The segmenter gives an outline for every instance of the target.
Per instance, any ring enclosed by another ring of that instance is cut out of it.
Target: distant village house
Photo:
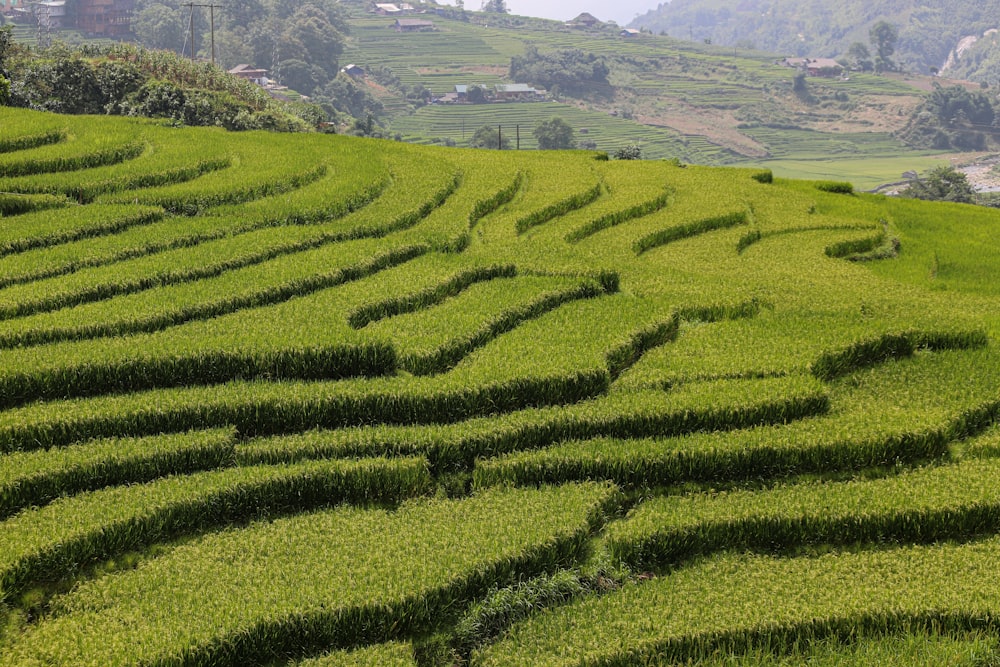
[[[352,63],[342,68],[340,71],[345,74],[353,78],[364,78],[366,74],[365,70],[361,67],[357,65]]]
[[[27,4],[26,0],[0,0],[0,13],[1,13],[7,16],[13,16],[20,10],[21,13],[27,12],[26,5]]]
[[[810,76],[827,77],[836,77],[841,75],[844,70],[843,66],[834,59],[826,58],[787,58],[781,62],[784,66],[805,70]]]
[[[452,91],[434,99],[435,104],[456,104],[475,103],[470,100],[469,92],[470,88],[476,87],[482,90],[485,94],[479,102],[491,102],[495,103],[512,102],[544,101],[547,95],[547,91],[536,89],[524,84],[497,84],[491,90],[484,86],[456,85]]]
[[[536,89],[524,84],[497,84],[495,88],[494,98],[498,101],[538,101],[544,99],[546,91]]]
[[[406,32],[413,32],[432,31],[436,29],[433,21],[422,19],[397,19],[393,25],[396,31],[401,33]]]
[[[402,14],[413,13],[417,11],[412,4],[406,3],[376,3],[373,8],[372,11],[377,14],[385,16],[389,16]]]
[[[635,37],[641,35],[641,31],[637,29],[630,28],[626,28],[620,31],[620,37],[630,38]]]
[[[130,23],[134,7],[134,0],[73,0],[71,11],[67,11],[67,0],[44,0],[40,2],[30,2],[26,0],[0,0],[0,12],[22,22],[36,22],[41,27],[49,29],[74,28],[88,35],[113,38],[128,36],[131,31]]]
[[[237,77],[251,82],[263,87],[268,84],[267,73],[269,72],[265,69],[258,69],[246,64],[241,64],[227,71],[231,74]]]

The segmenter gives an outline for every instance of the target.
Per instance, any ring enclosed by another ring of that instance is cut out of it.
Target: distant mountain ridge
[[[995,83],[1000,76],[1000,42],[993,30],[1000,28],[1000,0],[841,0],[836,3],[796,2],[789,0],[673,0],[635,19],[630,25],[697,41],[710,40],[714,44],[751,47],[793,56],[842,57],[854,41],[869,44],[868,30],[876,22],[884,20],[896,26],[900,32],[894,60],[906,70],[924,74],[947,67],[948,75]]]

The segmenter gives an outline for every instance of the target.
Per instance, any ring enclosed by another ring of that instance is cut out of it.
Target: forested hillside
[[[899,65],[914,72],[925,73],[942,70],[974,80],[995,83],[1000,75],[1000,57],[991,54],[997,45],[995,36],[991,35],[967,58],[960,58],[946,68],[946,64],[965,38],[972,37],[981,40],[988,30],[1000,28],[1000,3],[996,0],[955,0],[947,2],[932,2],[928,0],[845,0],[836,3],[790,2],[783,0],[673,0],[637,18],[632,25],[684,38],[726,45],[745,45],[793,56],[826,57],[846,56],[852,44],[858,42],[869,45],[869,29],[883,19],[898,28],[899,38],[895,56]],[[991,52],[987,57],[980,54],[984,50]]]

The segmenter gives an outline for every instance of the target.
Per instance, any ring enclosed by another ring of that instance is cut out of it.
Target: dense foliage
[[[994,145],[997,140],[997,129],[994,124],[997,116],[995,97],[984,91],[971,91],[960,85],[946,87],[937,84],[924,101],[899,136],[914,146],[947,150],[973,151],[984,150]]]
[[[927,174],[910,182],[909,186],[902,192],[903,196],[924,200],[945,201],[964,203],[973,203],[975,194],[965,175],[951,167],[946,166],[933,169]]]
[[[265,129],[283,131],[312,130],[324,117],[323,111],[310,105],[281,103],[272,99],[259,87],[231,76],[210,65],[192,63],[168,52],[156,52],[125,44],[77,49],[59,44],[39,51],[22,48],[6,59],[6,68],[11,81],[8,105],[72,114],[105,114],[141,116],[166,119],[184,125],[221,126],[231,130]]]
[[[573,128],[560,117],[555,117],[545,121],[540,121],[533,130],[540,149],[570,149],[576,147]]]
[[[938,71],[959,78],[995,82],[999,73],[996,40],[984,39],[988,30],[1000,28],[996,18],[1000,12],[1000,4],[995,0],[955,0],[945,3],[911,0],[901,2],[850,0],[832,5],[821,3],[775,3],[762,0],[741,1],[673,0],[637,18],[632,24],[686,39],[710,39],[713,44],[751,44],[760,49],[801,57],[842,57],[858,62],[859,52],[849,53],[852,43],[871,44],[875,59],[861,58],[861,62],[871,61],[874,67],[882,57],[884,69],[891,69],[893,62],[904,69],[924,74]],[[946,70],[944,65],[965,37],[979,38],[980,48],[961,57]],[[882,51],[879,46],[889,44],[894,31],[899,31],[894,51]]]
[[[560,92],[576,96],[586,96],[600,94],[608,84],[608,75],[610,71],[604,59],[592,53],[586,53],[577,49],[564,49],[552,52],[541,52],[536,46],[528,44],[524,55],[511,57],[509,75],[514,81],[532,84],[549,89],[555,94]]]
[[[312,0],[302,3],[277,2],[273,0],[223,0],[216,11],[215,40],[218,61],[226,70],[242,63],[270,70],[270,77],[303,94],[309,95],[335,78],[339,69],[339,61],[348,27],[338,2],[331,0]],[[191,12],[181,0],[137,0],[133,22],[137,40],[146,46],[191,54],[188,20]],[[195,49],[198,54],[207,59],[212,55],[207,10],[199,9],[195,15]]]

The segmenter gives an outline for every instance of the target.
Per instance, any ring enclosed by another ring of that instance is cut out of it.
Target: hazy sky
[[[507,6],[511,13],[516,14],[563,20],[570,20],[585,10],[601,20],[613,20],[622,25],[629,23],[636,16],[656,7],[662,0],[507,0]],[[466,9],[478,9],[482,0],[465,0]],[[453,5],[455,0],[444,0]]]

